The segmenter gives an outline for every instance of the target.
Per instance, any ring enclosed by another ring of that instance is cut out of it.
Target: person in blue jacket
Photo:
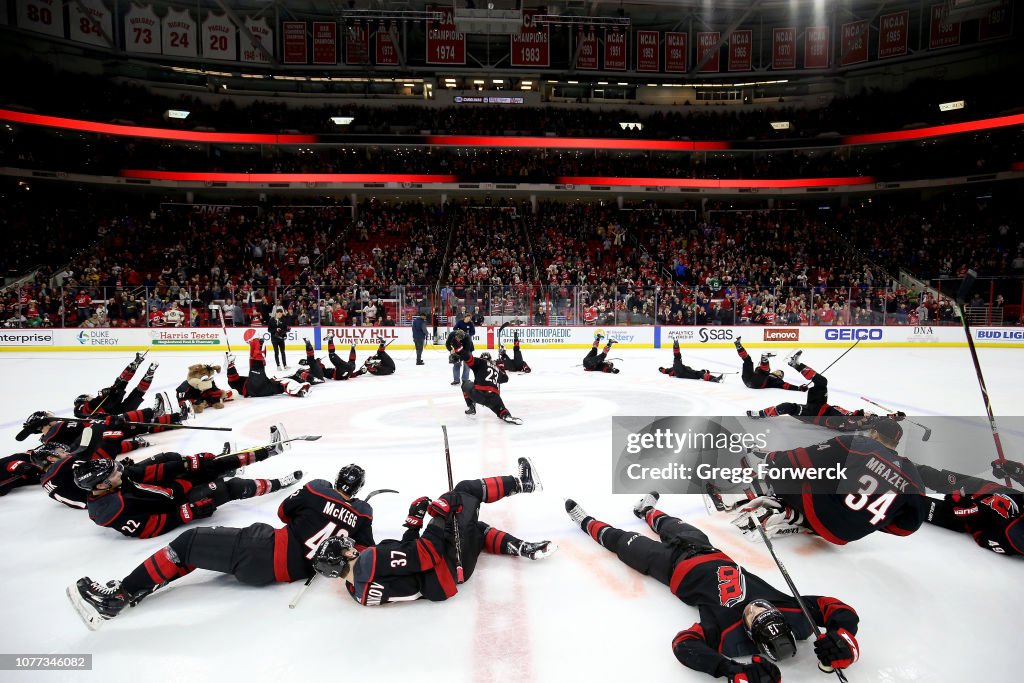
[[[412,322],[412,334],[416,352],[416,365],[424,365],[422,358],[422,354],[427,334],[427,328],[424,314],[421,313],[414,316]]]

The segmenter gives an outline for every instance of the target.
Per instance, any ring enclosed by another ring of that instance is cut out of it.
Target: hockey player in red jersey
[[[806,468],[841,471],[845,474],[830,489],[820,480],[803,479],[799,484],[799,491],[757,497],[745,504],[734,523],[747,533],[753,533],[752,518],[759,520],[770,535],[784,535],[805,532],[814,533],[833,544],[842,545],[878,531],[900,536],[911,535],[924,523],[928,508],[924,485],[916,465],[895,451],[903,431],[897,421],[887,417],[874,417],[868,427],[868,435],[846,434],[810,447],[756,454],[764,457],[767,465],[793,471]]]
[[[269,377],[266,373],[266,361],[264,348],[264,340],[260,337],[253,337],[249,343],[250,356],[249,361],[249,374],[245,376],[239,375],[235,363],[235,357],[231,354],[226,355],[228,384],[243,397],[261,397],[272,396],[285,393],[291,396],[300,397],[305,397],[311,386],[309,382],[299,380],[293,376],[281,379]]]
[[[859,619],[854,609],[834,597],[811,595],[801,596],[817,626],[827,630],[818,636],[791,595],[787,596],[713,546],[707,536],[698,529],[655,508],[660,496],[654,491],[635,504],[633,512],[660,537],[655,541],[639,533],[617,529],[587,514],[573,499],[566,500],[565,507],[570,519],[601,546],[616,554],[624,564],[667,585],[676,597],[699,610],[699,621],[676,635],[672,643],[674,655],[685,666],[734,683],[778,683],[783,679],[777,664],[796,655],[798,641],[815,636],[814,653],[823,666],[846,669],[860,657],[856,637]],[[749,665],[735,659],[754,655]]]
[[[474,572],[480,552],[539,560],[555,552],[556,546],[549,541],[527,542],[478,520],[481,503],[492,503],[518,493],[529,493],[542,490],[535,468],[529,459],[520,457],[518,475],[461,481],[452,490],[433,501],[424,496],[412,502],[405,525],[407,530],[401,540],[386,540],[360,552],[340,538],[330,538],[320,547],[314,560],[314,569],[329,578],[344,578],[350,595],[360,604],[370,606],[420,599],[443,602],[457,594],[457,556],[461,559],[464,578],[467,582]],[[421,535],[424,518],[428,512],[433,518]],[[460,541],[458,553],[455,548],[456,538]],[[452,525],[459,527],[457,536]]]
[[[722,374],[714,375],[705,369],[696,370],[682,363],[680,349],[678,339],[673,340],[673,364],[671,368],[659,367],[659,372],[676,378],[700,380],[717,383],[721,382],[723,378]]]
[[[144,354],[138,352],[135,358],[122,372],[110,387],[103,389],[95,395],[89,394],[81,394],[74,401],[74,413],[76,417],[84,418],[93,415],[106,415],[119,414],[138,409],[144,398],[145,393],[150,387],[156,370],[159,364],[155,362],[151,363],[138,385],[126,397],[125,392],[128,384],[134,376],[144,358]]]
[[[747,388],[758,389],[779,389],[795,391],[807,391],[807,385],[794,385],[784,381],[782,370],[770,370],[769,359],[775,355],[771,353],[762,353],[759,363],[755,368],[749,354],[741,344],[741,338],[737,337],[734,342],[738,354],[742,360],[743,365],[741,373],[742,380]]]
[[[291,485],[301,479],[301,471],[279,479],[265,479],[221,478],[226,474],[247,464],[264,460],[284,450],[279,442],[244,453],[215,457],[211,454],[203,454],[196,458],[170,458],[154,464],[128,465],[109,459],[99,459],[76,463],[73,472],[75,484],[88,493],[87,506],[90,517],[97,525],[114,529],[127,537],[152,538],[198,519],[210,516],[220,506],[227,502],[265,495]]]
[[[932,524],[956,531],[969,534],[980,547],[1005,556],[1024,555],[1024,517],[1021,513],[1024,506],[1024,494],[1002,484],[945,470],[940,470],[923,465],[918,467],[928,488],[946,495],[940,500],[928,497],[927,521]],[[1024,465],[1010,460],[997,460],[992,463],[992,475],[997,478],[1013,478],[1019,485],[1024,485]]]
[[[90,629],[97,630],[104,621],[115,618],[127,607],[136,605],[149,594],[198,568],[234,575],[239,582],[256,586],[307,579],[313,575],[313,558],[317,548],[327,538],[340,537],[350,541],[356,550],[373,546],[372,509],[368,503],[355,497],[365,481],[365,471],[357,465],[351,464],[340,469],[334,484],[322,479],[313,480],[289,496],[279,507],[278,516],[285,526],[276,528],[264,523],[256,523],[244,528],[218,527],[198,527],[188,529],[147,559],[121,581],[95,582],[86,575],[66,590],[69,600]]]

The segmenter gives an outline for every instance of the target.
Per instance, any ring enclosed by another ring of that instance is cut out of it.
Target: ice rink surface
[[[93,653],[93,672],[1,673],[0,680],[194,681],[205,680],[291,681],[332,679],[450,681],[712,681],[678,663],[670,650],[674,635],[697,620],[697,610],[678,601],[665,586],[634,572],[568,522],[562,498],[574,497],[589,513],[622,529],[647,529],[630,511],[637,496],[611,495],[611,416],[616,415],[734,415],[804,395],[772,390],[751,392],[732,374],[720,385],[667,378],[656,367],[671,364],[671,350],[617,350],[619,375],[585,373],[578,366],[585,350],[524,351],[534,373],[513,376],[502,392],[507,406],[525,425],[508,426],[484,409],[469,419],[442,349],[426,352],[426,366],[415,366],[413,351],[395,351],[398,374],[317,385],[309,396],[242,399],[200,415],[194,424],[235,428],[229,437],[242,446],[263,444],[271,424],[282,421],[292,435],[314,433],[325,437],[248,468],[245,477],[272,477],[300,469],[310,478],[333,479],[340,466],[355,461],[367,469],[365,492],[386,486],[402,493],[375,497],[375,538],[399,537],[409,501],[421,495],[437,496],[447,489],[440,422],[448,424],[455,480],[514,472],[517,456],[530,455],[539,467],[546,491],[484,506],[480,519],[528,540],[553,539],[560,551],[541,562],[483,554],[473,577],[448,603],[415,602],[374,608],[358,606],[336,581],[319,580],[294,611],[286,606],[301,584],[249,588],[229,577],[199,570],[147,598],[95,633],[88,631],[65,598],[64,588],[84,574],[98,580],[121,578],[176,534],[140,541],[91,524],[86,514],[54,503],[37,487],[19,489],[0,500],[0,651],[11,653]],[[841,548],[808,536],[778,540],[775,545],[802,593],[837,596],[859,612],[861,660],[847,671],[850,681],[1019,681],[1020,614],[1024,613],[1023,562],[982,551],[966,536],[928,526],[906,539],[878,533]],[[857,349],[829,371],[832,404],[866,409],[862,394],[912,415],[983,415],[984,410],[967,348]],[[13,439],[28,413],[42,408],[69,415],[74,396],[109,385],[133,354],[2,353],[0,359],[5,386],[0,434],[7,455],[26,448]],[[715,545],[783,591],[786,586],[763,545],[745,540],[724,515],[708,516],[700,496],[671,495],[659,507],[706,530]],[[980,350],[996,415],[1019,415],[1024,374],[1020,350]],[[276,509],[288,491],[223,506],[208,523],[241,527],[259,521],[277,525]],[[183,431],[154,435],[152,446],[137,453],[218,451],[224,441],[217,432]],[[184,379],[187,364],[223,362],[214,354],[164,352],[152,390],[171,390]],[[794,659],[782,664],[783,681],[825,681],[807,641]],[[732,348],[683,350],[686,363],[715,370],[739,370]],[[823,369],[841,350],[807,349],[803,362]],[[994,459],[993,441],[987,435],[975,444],[983,458]],[[808,445],[834,434],[809,428]]]

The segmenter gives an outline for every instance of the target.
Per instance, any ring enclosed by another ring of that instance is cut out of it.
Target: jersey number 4
[[[862,475],[859,480],[861,487],[856,494],[852,493],[847,495],[844,500],[845,505],[851,510],[858,511],[865,509],[873,514],[869,523],[876,526],[885,519],[889,508],[896,498],[895,492],[889,492],[878,495],[875,500],[871,501],[870,496],[878,487],[879,483],[877,479],[869,475]]]
[[[305,555],[306,559],[312,560],[318,547],[323,541],[332,536],[340,536],[338,537],[348,536],[348,530],[344,527],[340,527],[336,522],[328,522],[324,527],[315,534],[306,540],[305,546],[309,548],[309,552]]]

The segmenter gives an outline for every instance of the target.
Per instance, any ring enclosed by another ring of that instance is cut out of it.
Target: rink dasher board
[[[739,336],[747,349],[848,347],[857,342],[865,348],[947,348],[968,346],[962,328],[954,326],[925,326],[860,327],[844,326],[817,327],[707,326],[608,326],[604,328],[608,338],[617,340],[613,350],[670,348],[675,339],[682,348],[733,348],[733,343]],[[250,339],[259,336],[266,338],[268,351],[271,345],[265,327],[231,327],[226,334],[219,328],[154,328],[22,329],[0,330],[0,352],[20,352],[175,351],[224,353],[229,347],[236,356],[246,358]],[[353,343],[359,351],[376,350],[378,337],[389,343],[388,350],[410,350],[415,348],[410,327],[303,327],[290,330],[285,347],[292,351],[304,351],[303,339],[308,338],[317,352],[327,351],[327,333],[334,333],[336,351],[343,355]],[[529,327],[507,328],[500,342],[511,347],[513,329],[518,331],[522,349],[588,349],[592,346],[596,326]],[[983,327],[970,330],[976,345],[982,348],[1024,348],[1024,327]],[[476,349],[497,349],[497,326],[481,326],[474,338]],[[448,330],[439,328],[437,337],[428,337],[424,349],[435,350],[443,347]]]

